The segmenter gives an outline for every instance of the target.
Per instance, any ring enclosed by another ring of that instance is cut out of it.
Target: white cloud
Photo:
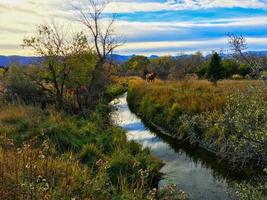
[[[188,53],[195,52],[199,50],[203,52],[207,52],[213,50],[219,49],[220,47],[224,47],[227,43],[227,39],[225,38],[219,38],[221,39],[207,40],[185,41],[170,41],[148,42],[134,42],[128,43],[124,46],[119,49],[118,50],[119,53],[131,53],[148,55],[157,54],[155,55],[176,54],[182,52]]]
[[[159,55],[164,55],[168,54],[175,55],[182,52],[185,53],[192,53],[197,51],[201,51],[205,54],[209,53],[213,50],[219,51],[222,50],[227,50],[228,48],[227,38],[225,37],[223,38],[207,40],[203,40],[181,41],[171,41],[149,42],[136,42],[128,43],[117,51],[120,53],[127,54],[139,54],[150,55],[154,54]],[[266,50],[267,41],[267,37],[260,38],[248,37],[247,41],[250,50]],[[257,48],[254,47],[257,46]]]
[[[118,34],[123,36],[127,38],[128,37],[156,35],[160,36],[165,33],[173,33],[181,35],[181,36],[191,34],[193,28],[199,28],[205,30],[205,28],[209,28],[209,30],[218,28],[222,28],[225,32],[223,34],[230,32],[232,28],[244,28],[255,27],[255,30],[257,30],[261,27],[267,27],[267,16],[260,16],[258,17],[237,18],[221,19],[207,20],[203,20],[188,22],[181,21],[179,22],[137,22],[121,21],[117,21],[116,25]]]
[[[0,54],[28,54],[31,52],[20,49],[23,37],[33,34],[38,24],[49,23],[54,20],[60,23],[68,24],[72,23],[76,30],[82,29],[81,24],[73,23],[74,13],[66,9],[67,5],[74,1],[54,0],[47,0],[42,2],[38,0],[0,0]],[[181,35],[185,35],[190,34],[191,28],[200,27],[206,28],[211,27],[217,28],[218,27],[259,27],[267,26],[267,16],[257,16],[259,17],[242,18],[222,19],[204,20],[184,22],[185,21],[167,22],[139,22],[117,21],[118,35],[124,35],[126,39],[146,36],[146,37],[158,35],[159,37],[166,33],[173,33]],[[171,0],[162,3],[127,0],[119,0],[111,3],[107,8],[107,12],[128,12],[143,11],[166,10],[171,10],[192,9],[214,7],[235,7],[233,6],[266,8],[266,3],[259,0],[185,0],[178,3]],[[145,43],[141,42],[128,44],[119,51],[124,52],[131,52],[145,50],[142,52],[154,51],[158,48],[160,52],[168,52],[167,48],[171,49],[184,48],[192,48],[196,44],[201,50],[201,44],[205,48],[210,48],[205,41],[192,41],[182,42],[184,41],[168,42],[164,41],[160,42]],[[262,38],[256,41],[255,39],[250,42],[260,45],[267,43]],[[221,39],[214,41],[219,47],[223,43]],[[164,40],[167,38],[159,38],[159,40]]]
[[[110,13],[111,12],[121,13],[144,12],[150,11],[173,10],[197,9],[220,8],[231,8],[235,7],[244,8],[254,8],[267,9],[267,2],[262,0],[165,0],[167,1],[162,3],[154,2],[147,2],[126,1],[120,0],[122,1],[114,1],[109,4],[105,11]]]
[[[194,9],[213,8],[230,8],[234,7],[249,8],[267,8],[267,4],[261,0],[179,0],[167,0],[167,2],[171,5],[172,5],[177,9]]]

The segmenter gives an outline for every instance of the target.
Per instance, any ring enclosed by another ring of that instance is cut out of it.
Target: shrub
[[[109,86],[107,93],[108,97],[111,99],[121,94],[122,94],[127,91],[126,87],[122,86],[124,85],[118,84],[113,84]]]
[[[33,66],[24,67],[20,66],[12,66],[14,67],[10,67],[7,73],[4,77],[5,91],[5,97],[8,102],[17,101],[21,101],[28,104],[36,104],[41,105],[47,102],[47,96],[40,86],[36,83],[36,82],[40,81],[34,76],[39,76],[37,75],[41,72],[40,68]]]
[[[84,146],[79,154],[79,158],[83,164],[84,163],[85,163],[89,165],[90,166],[91,166],[99,160],[103,158],[103,157],[100,150],[99,150],[95,144],[88,144]]]
[[[116,154],[114,154],[110,162],[109,167],[107,170],[108,175],[112,183],[116,185],[119,181],[119,178],[124,177],[128,180],[126,181],[134,182],[134,179],[133,179],[136,175],[134,172],[133,160],[131,160],[131,157],[125,152],[116,152]]]

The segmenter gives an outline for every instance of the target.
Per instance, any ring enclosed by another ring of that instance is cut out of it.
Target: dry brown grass
[[[27,119],[32,119],[36,118],[37,111],[36,108],[35,108],[28,106],[16,105],[18,106],[9,105],[5,105],[7,106],[2,106],[2,108],[0,111],[0,121],[4,123],[12,123],[16,122],[20,120]]]
[[[20,149],[10,147],[6,149],[0,148],[0,199],[6,200],[27,199],[55,199],[59,198],[62,199],[74,198],[77,190],[83,189],[84,192],[77,195],[81,198],[87,196],[85,188],[88,187],[89,182],[88,178],[90,174],[88,169],[84,166],[80,166],[78,162],[74,160],[71,156],[65,158],[56,158],[52,156],[47,156],[46,152],[51,147],[44,145],[38,150],[33,149],[30,145],[25,145]]]
[[[209,82],[205,80],[179,81],[163,81],[157,80],[153,83],[148,83],[141,79],[136,78],[132,78],[129,82],[130,82],[130,88],[135,89],[140,96],[147,95],[155,102],[161,105],[166,105],[170,108],[177,105],[183,110],[190,112],[200,112],[204,111],[217,110],[221,108],[224,104],[226,100],[226,96],[231,93],[240,92],[248,90],[253,87],[256,92],[261,92],[265,95],[267,100],[267,88],[263,81],[257,81],[243,80],[241,81],[227,80],[219,82],[216,86]]]

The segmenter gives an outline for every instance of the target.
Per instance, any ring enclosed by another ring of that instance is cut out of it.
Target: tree
[[[46,89],[45,91],[40,85],[36,84],[40,73],[43,69],[38,66],[32,65],[22,66],[18,64],[12,64],[9,68],[9,69],[5,74],[3,77],[3,84],[5,89],[3,93],[5,97],[8,102],[21,101],[27,104],[41,105],[43,109],[47,104],[49,100],[52,102],[50,90],[48,94]]]
[[[149,72],[148,68],[150,64],[150,60],[147,57],[143,56],[135,56],[130,59],[124,64],[125,68],[129,71],[132,71],[132,75],[138,75],[143,77],[144,79],[145,74]]]
[[[170,68],[174,65],[174,61],[172,57],[170,56],[162,56],[164,57],[155,58],[151,60],[151,64],[150,65],[153,70],[156,71],[159,77],[159,78],[163,79],[167,79],[169,75],[170,71]]]
[[[42,68],[42,72],[39,77],[36,77],[36,84],[43,88],[43,90],[48,91],[52,94],[55,99],[58,108],[63,108],[64,104],[64,96],[67,88],[66,87],[68,81],[75,67],[78,67],[73,64],[73,59],[82,55],[90,53],[90,49],[85,36],[82,32],[70,37],[68,33],[64,31],[64,27],[53,24],[54,25],[40,25],[35,35],[29,38],[26,38],[22,41],[24,42],[23,47],[28,47],[33,49],[37,55],[44,57],[44,68]],[[51,84],[53,86],[51,89]]]
[[[173,59],[174,63],[173,67],[172,65],[170,71],[169,78],[174,79],[181,79],[185,78],[187,74],[192,73],[193,73],[198,70],[196,69],[203,65],[204,59],[204,58],[201,52],[196,52],[195,54],[191,55],[186,55],[182,54]]]
[[[93,49],[95,50],[97,57],[97,61],[96,68],[102,67],[105,62],[108,58],[108,55],[112,53],[117,48],[123,44],[123,41],[115,35],[115,31],[114,26],[115,20],[114,16],[110,21],[105,20],[103,12],[109,1],[90,0],[86,0],[87,3],[79,6],[74,6],[74,7],[78,13],[79,17],[79,21],[87,27],[89,36],[93,43]]]
[[[98,99],[105,91],[107,87],[108,81],[108,76],[107,71],[105,67],[106,62],[109,60],[109,55],[113,53],[114,50],[123,44],[123,41],[115,35],[115,31],[114,27],[115,19],[113,18],[110,20],[104,19],[104,15],[103,13],[108,2],[108,1],[91,0],[87,0],[85,4],[81,4],[78,6],[73,6],[76,11],[77,11],[79,20],[87,29],[88,36],[91,40],[93,49],[95,51],[97,60],[96,61],[96,66],[93,72],[92,77],[92,82],[89,88],[90,92],[90,98],[92,102],[94,99]]]
[[[200,78],[206,79],[207,77],[209,67],[209,63],[210,62],[206,61],[204,62],[193,71],[197,74],[197,76]]]
[[[222,61],[223,73],[223,77],[225,78],[229,78],[233,75],[235,74],[239,74],[239,72],[240,64],[235,61],[236,60],[230,59],[226,59]]]
[[[223,76],[223,68],[221,62],[221,58],[217,52],[216,52],[212,54],[211,60],[209,64],[209,66],[207,72],[207,78],[212,82],[215,84],[216,84],[218,80],[220,80]]]
[[[245,52],[248,48],[246,41],[246,39],[241,35],[237,35],[228,33],[228,42],[233,52],[234,57],[241,62],[246,63],[251,69],[251,76],[254,77],[259,76],[260,72],[263,70],[264,64],[264,58],[261,58],[258,56],[253,55],[246,52]]]

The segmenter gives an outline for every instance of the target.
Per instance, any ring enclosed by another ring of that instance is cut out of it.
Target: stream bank
[[[147,147],[151,150],[153,156],[163,161],[165,165],[161,170],[164,175],[162,180],[159,183],[159,187],[161,188],[169,184],[175,184],[189,195],[189,198],[193,200],[211,200],[215,199],[222,200],[232,199],[229,193],[232,189],[232,184],[237,183],[241,180],[237,177],[233,177],[231,173],[221,164],[219,164],[213,156],[206,152],[204,152],[200,149],[187,147],[174,141],[173,139],[155,132],[147,128],[140,118],[138,116],[131,112],[127,103],[127,92],[110,103],[116,108],[111,114],[112,122],[126,130],[128,140],[133,140],[143,145],[144,148]]]

